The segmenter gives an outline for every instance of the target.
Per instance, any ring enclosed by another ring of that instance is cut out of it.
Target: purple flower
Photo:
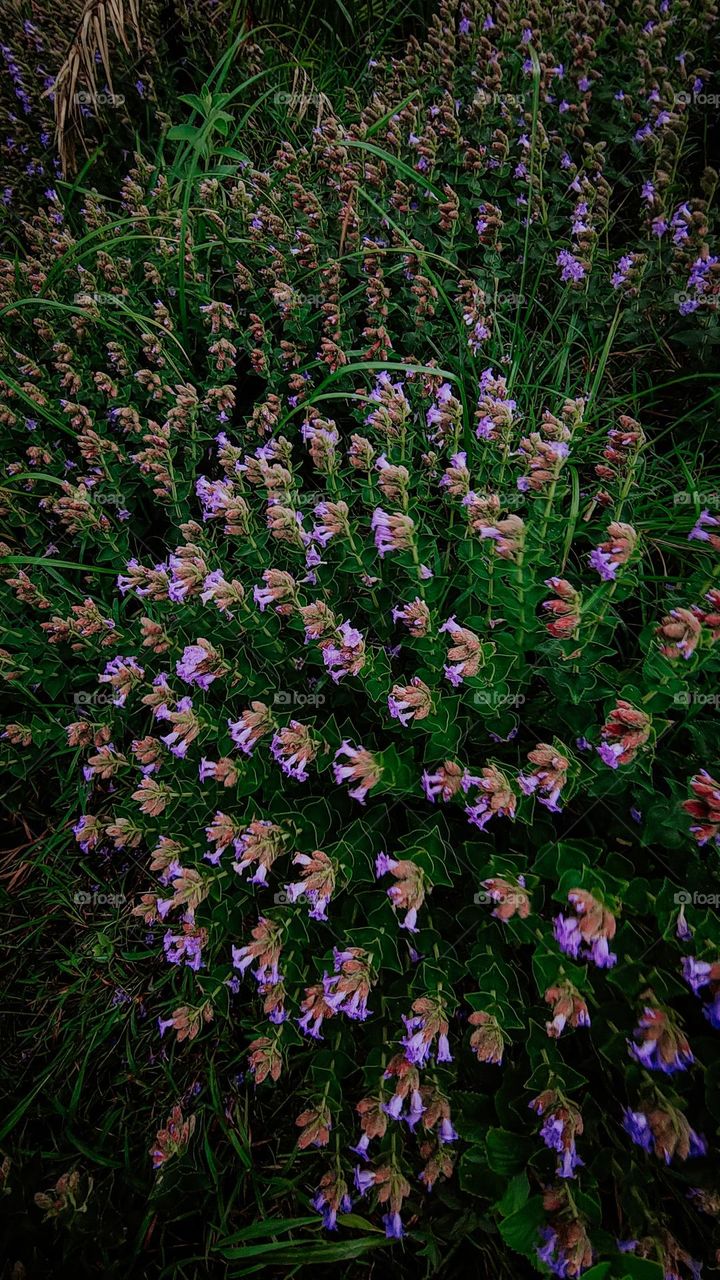
[[[579,282],[585,277],[586,269],[582,262],[568,250],[561,250],[558,254],[556,260],[557,265],[561,268],[561,282]]]
[[[396,1211],[383,1216],[383,1221],[387,1238],[399,1239],[403,1237],[404,1232],[400,1214]]]
[[[599,547],[595,547],[587,558],[590,565],[600,576],[605,581],[610,581],[616,578],[617,565],[613,561],[610,554]]]

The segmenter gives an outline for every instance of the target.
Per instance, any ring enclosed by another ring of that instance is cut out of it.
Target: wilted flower
[[[501,1066],[503,1058],[505,1038],[500,1025],[496,1017],[483,1011],[474,1011],[469,1016],[468,1021],[474,1029],[470,1038],[470,1047],[480,1061]]]
[[[298,1147],[302,1150],[311,1145],[317,1147],[327,1145],[332,1124],[332,1120],[328,1106],[324,1102],[310,1106],[302,1111],[296,1119],[296,1124],[302,1131],[298,1139]]]
[[[255,1079],[256,1084],[260,1084],[269,1076],[274,1082],[279,1079],[282,1068],[282,1055],[277,1041],[266,1037],[259,1037],[251,1042],[249,1046],[249,1069]]]

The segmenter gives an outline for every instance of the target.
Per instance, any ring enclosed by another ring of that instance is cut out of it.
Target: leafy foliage
[[[277,44],[234,39],[204,86],[183,96],[155,159],[138,154],[116,202],[94,190],[50,202],[22,224],[22,250],[3,259],[4,595],[4,766],[17,838],[7,860],[19,1029],[9,1059],[23,1086],[3,1126],[13,1223],[28,1213],[13,1171],[38,1168],[37,1209],[64,1229],[67,1259],[100,1237],[108,1275],[134,1264],[173,1276],[208,1259],[229,1275],[336,1261],[449,1275],[468,1270],[635,1278],[696,1274],[695,1253],[715,1247],[719,947],[716,645],[720,629],[716,383],[718,268],[713,235],[715,175],[702,150],[711,11],[675,2],[662,22],[635,8],[622,24],[593,4],[527,15],[448,4],[401,58],[379,53],[356,84],[310,83]],[[100,1192],[117,1184],[128,1201],[118,1210]],[[56,1159],[37,1156],[49,1123]]]

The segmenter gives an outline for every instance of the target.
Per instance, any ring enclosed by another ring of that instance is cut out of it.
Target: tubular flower
[[[694,794],[691,798],[683,802],[682,807],[697,822],[689,828],[697,843],[701,847],[713,839],[720,846],[720,786],[706,770],[702,770],[690,779],[690,787]]]
[[[389,872],[394,876],[397,882],[388,889],[387,893],[395,910],[404,910],[406,914],[401,924],[401,928],[417,933],[416,924],[418,912],[424,902],[427,890],[425,876],[421,868],[409,860],[395,860],[381,852],[376,859],[376,877],[380,878]]]
[[[387,513],[381,508],[376,508],[373,514],[371,524],[378,553],[381,558],[391,552],[404,551],[413,548],[414,521],[402,512]]]
[[[551,1005],[553,1016],[552,1021],[546,1023],[546,1030],[549,1037],[558,1039],[567,1025],[573,1028],[590,1026],[590,1018],[586,1002],[570,981],[564,980],[547,989],[544,996],[545,1002]]]
[[[589,563],[604,581],[611,581],[616,579],[618,569],[628,563],[636,548],[638,536],[634,528],[628,524],[614,521],[608,527],[608,539],[590,552]]]
[[[652,993],[646,992],[644,998],[648,999],[633,1035],[633,1041],[629,1042],[630,1055],[649,1070],[654,1070],[669,1074],[684,1070],[695,1061],[687,1039],[678,1029],[668,1012],[659,1006],[652,997]]]
[[[525,795],[536,795],[540,803],[553,812],[560,812],[559,798],[567,780],[569,765],[568,759],[550,745],[542,743],[528,753],[528,760],[537,767],[531,772],[518,774],[518,784]]]
[[[485,898],[497,904],[491,914],[496,918],[505,922],[517,916],[521,919],[526,919],[530,913],[530,898],[525,886],[524,876],[519,876],[516,884],[499,877],[487,879],[481,882],[485,891]]]
[[[589,960],[600,968],[610,968],[617,962],[617,956],[609,951],[608,942],[615,938],[616,924],[614,915],[588,892],[580,889],[574,889],[568,892],[568,899],[576,914],[568,917],[561,915],[554,920],[554,935],[563,952],[575,959]]]
[[[431,691],[425,683],[417,677],[413,677],[408,686],[394,685],[391,693],[388,698],[388,708],[392,717],[398,719],[403,727],[407,727],[411,722],[424,720],[430,713],[433,707]]]
[[[444,802],[451,800],[455,795],[459,794],[463,787],[464,771],[461,766],[452,761],[446,760],[433,775],[424,770],[422,777],[422,784],[427,800],[433,803],[439,798]]]
[[[267,735],[273,729],[273,719],[269,708],[262,701],[253,701],[248,709],[244,711],[237,722],[227,721],[228,726],[233,743],[248,756],[252,755],[255,747],[262,737]]]
[[[552,616],[552,620],[546,623],[546,630],[554,638],[561,640],[575,635],[581,619],[581,596],[567,580],[556,577],[546,580],[545,585],[556,593],[554,597],[543,602],[542,607]]]
[[[359,674],[366,662],[365,642],[361,632],[346,621],[337,628],[334,638],[325,638],[319,643],[324,663],[334,682],[338,683],[343,676]]]
[[[283,850],[286,835],[282,828],[268,820],[260,819],[249,823],[233,841],[234,848],[239,859],[233,863],[233,869],[240,875],[257,863],[254,874],[250,879],[250,883],[264,885],[267,881],[267,874],[274,861]]]
[[[345,1180],[337,1170],[326,1172],[321,1179],[317,1192],[310,1202],[321,1213],[324,1227],[329,1230],[337,1230],[337,1213],[350,1213],[352,1203]]]
[[[470,1047],[479,1061],[501,1066],[503,1058],[505,1039],[498,1020],[492,1015],[483,1011],[475,1011],[469,1015],[468,1022],[474,1029],[470,1038]]]
[[[316,850],[311,854],[296,853],[292,863],[301,867],[301,880],[285,885],[285,892],[293,903],[302,895],[307,897],[311,905],[309,914],[311,918],[319,920],[327,919],[327,907],[330,901],[335,887],[336,872],[335,863],[322,851]]]
[[[661,639],[661,653],[671,659],[681,656],[687,660],[693,656],[702,633],[702,616],[689,609],[679,607],[672,610],[662,620],[655,632]]]
[[[449,663],[444,667],[446,678],[456,688],[464,679],[476,676],[483,662],[482,643],[479,636],[468,629],[461,627],[452,615],[440,628],[440,633],[448,632],[453,642],[448,651]]]
[[[614,769],[619,766],[631,763],[640,749],[648,742],[651,730],[651,718],[645,713],[638,710],[625,700],[619,699],[601,730],[603,741],[598,749],[598,753],[605,764]]]
[[[420,1067],[426,1064],[433,1053],[437,1063],[452,1061],[447,1034],[449,1027],[442,1001],[435,997],[423,996],[413,1002],[411,1016],[403,1016],[407,1034],[401,1039],[407,1061]]]
[[[291,719],[288,726],[280,729],[275,733],[270,746],[271,753],[286,775],[300,782],[308,780],[307,767],[317,756],[317,746],[309,727]]]
[[[668,1164],[676,1157],[681,1161],[706,1154],[707,1142],[693,1130],[684,1115],[668,1103],[662,1106],[642,1107],[635,1111],[625,1108],[623,1123],[633,1142]]]
[[[583,1133],[583,1120],[580,1112],[572,1103],[568,1102],[555,1090],[547,1090],[530,1102],[529,1106],[541,1116],[546,1116],[540,1133],[546,1146],[558,1153],[557,1176],[564,1178],[571,1178],[575,1176],[575,1170],[584,1163],[576,1153],[575,1138]]]
[[[424,601],[417,597],[413,601],[399,607],[393,608],[392,613],[393,620],[402,622],[414,636],[421,637],[427,634],[430,624],[430,613],[428,607]]]
[[[483,768],[479,777],[468,777],[463,780],[463,788],[467,791],[472,784],[480,789],[481,794],[474,802],[466,807],[465,812],[470,822],[482,831],[493,817],[506,817],[514,818],[516,806],[516,797],[506,776],[495,765]]]
[[[351,782],[355,785],[348,793],[364,805],[369,792],[381,779],[383,770],[373,754],[361,747],[354,747],[345,740],[336,753],[333,768],[336,783]],[[337,763],[343,757],[347,763]]]

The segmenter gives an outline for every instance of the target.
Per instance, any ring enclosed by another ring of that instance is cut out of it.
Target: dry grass
[[[100,57],[110,95],[114,96],[109,39],[110,28],[126,52],[130,53],[128,34],[134,35],[139,53],[142,48],[139,8],[139,0],[86,0],[80,20],[54,84],[48,93],[54,93],[54,105],[58,150],[64,175],[71,173],[75,170],[78,139],[83,137],[81,108],[84,95],[97,102],[98,96],[96,54]]]

